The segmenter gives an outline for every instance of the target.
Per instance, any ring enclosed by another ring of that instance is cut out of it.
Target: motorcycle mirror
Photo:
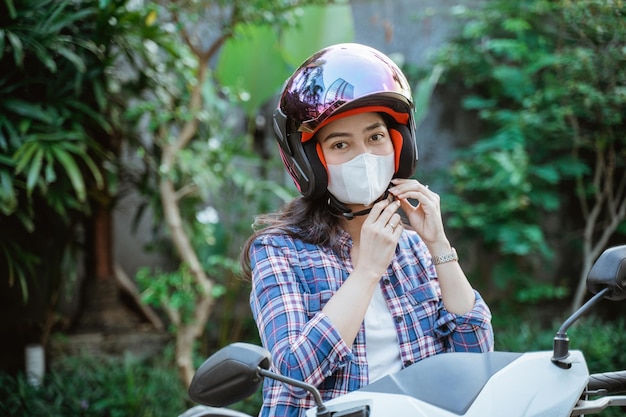
[[[248,397],[257,391],[263,379],[258,371],[269,369],[271,361],[270,352],[260,346],[244,343],[233,343],[219,350],[208,358],[196,371],[189,388],[188,393],[191,400],[200,404],[216,407],[225,407]]]
[[[599,257],[592,267],[587,277],[586,283],[588,290],[595,295],[605,288],[609,289],[604,298],[615,301],[626,300],[626,245],[607,248]]]
[[[610,248],[604,251],[595,262],[588,274],[586,282],[588,290],[595,295],[570,316],[562,325],[553,339],[553,353],[552,362],[556,365],[564,369],[568,369],[572,366],[569,360],[569,339],[567,336],[567,330],[578,318],[584,314],[603,298],[618,301],[626,298],[626,245],[623,245]]]

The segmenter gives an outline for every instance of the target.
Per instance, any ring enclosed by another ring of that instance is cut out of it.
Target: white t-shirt
[[[387,305],[381,287],[377,286],[367,310],[364,319],[365,326],[366,348],[370,383],[386,375],[399,371],[402,367],[394,320]]]

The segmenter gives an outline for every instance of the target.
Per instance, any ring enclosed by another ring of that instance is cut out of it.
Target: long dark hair
[[[329,206],[328,195],[315,200],[306,199],[301,196],[296,198],[286,205],[279,211],[275,213],[263,214],[256,217],[253,226],[254,232],[245,243],[240,259],[244,279],[251,279],[251,269],[249,251],[254,240],[263,234],[285,234],[309,243],[334,249],[341,234],[340,222],[342,216]]]

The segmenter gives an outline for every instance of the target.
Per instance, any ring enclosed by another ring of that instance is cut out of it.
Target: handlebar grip
[[[626,392],[626,370],[622,371],[591,374],[588,381],[588,391],[606,390],[608,395]]]

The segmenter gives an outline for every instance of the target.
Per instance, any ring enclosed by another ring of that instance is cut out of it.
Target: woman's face
[[[332,165],[342,164],[363,153],[370,153],[376,155],[385,156],[394,152],[393,144],[386,126],[380,115],[372,112],[353,115],[335,120],[324,126],[317,132],[316,136],[321,147],[327,164]]]

